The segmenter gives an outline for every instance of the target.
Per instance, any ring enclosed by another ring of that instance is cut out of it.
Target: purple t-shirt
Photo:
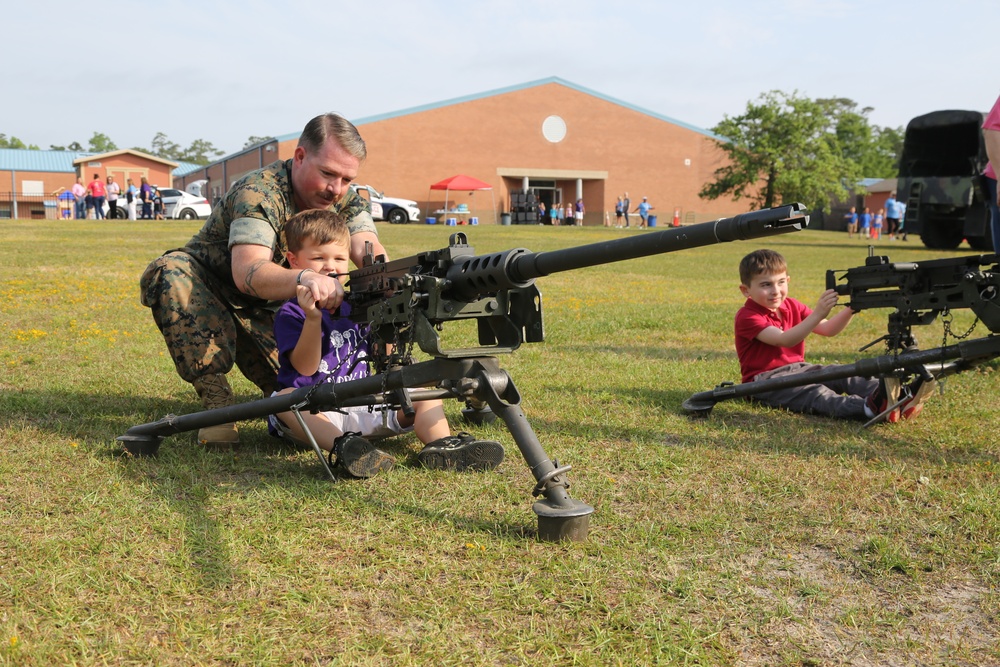
[[[350,306],[344,302],[335,315],[323,310],[322,317],[321,361],[318,370],[313,376],[303,376],[296,371],[288,357],[298,342],[305,320],[305,313],[294,299],[283,304],[276,314],[274,322],[275,337],[279,356],[278,384],[281,389],[309,386],[324,382],[344,382],[369,376],[368,363],[369,349],[365,335],[366,330],[349,319]]]

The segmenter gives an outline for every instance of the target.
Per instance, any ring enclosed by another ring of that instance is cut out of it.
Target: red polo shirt
[[[786,348],[770,345],[757,340],[757,335],[766,328],[773,326],[783,331],[787,330],[798,324],[812,313],[812,309],[788,296],[775,313],[749,299],[735,316],[735,345],[741,369],[742,382],[750,382],[757,374],[793,363],[804,361],[804,340],[793,347]]]

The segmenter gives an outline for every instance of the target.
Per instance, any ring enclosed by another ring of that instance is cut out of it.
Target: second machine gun
[[[682,404],[687,413],[707,415],[717,402],[733,398],[745,398],[769,391],[853,376],[878,377],[892,376],[904,378],[919,375],[925,379],[938,378],[957,373],[1000,356],[1000,278],[1000,255],[985,254],[916,262],[890,262],[887,256],[869,256],[864,266],[839,271],[831,270],[826,273],[826,287],[849,299],[846,306],[856,311],[880,308],[895,309],[888,317],[887,333],[858,350],[862,351],[885,341],[886,354],[859,360],[852,364],[828,366],[818,371],[740,384],[724,383],[712,390],[693,395]],[[956,335],[950,329],[952,310],[970,309],[980,321],[990,330],[990,336],[967,340],[972,331]],[[912,330],[914,326],[930,324],[940,316],[945,322],[944,340],[940,347],[920,351]],[[959,340],[957,344],[947,345],[949,335]],[[879,422],[880,414],[865,425]]]
[[[350,272],[347,297],[354,320],[370,325],[374,375],[350,382],[320,384],[252,402],[181,416],[170,415],[156,422],[134,426],[118,439],[132,455],[155,455],[164,436],[214,425],[292,411],[328,473],[334,476],[299,412],[371,405],[412,410],[412,401],[446,398],[466,400],[468,419],[502,418],[536,481],[532,496],[545,496],[532,505],[538,519],[538,538],[547,541],[586,539],[592,507],[569,496],[568,467],[549,459],[520,407],[520,395],[510,376],[501,369],[495,354],[511,352],[525,342],[543,341],[541,294],[533,280],[553,273],[732,241],[766,237],[801,230],[809,221],[801,205],[794,204],[700,224],[560,250],[535,253],[519,248],[477,256],[462,232],[451,235],[449,247],[393,261],[369,255],[362,267]],[[438,333],[445,322],[474,318],[478,325],[478,346],[446,350]],[[433,358],[415,363],[410,355],[414,344]]]

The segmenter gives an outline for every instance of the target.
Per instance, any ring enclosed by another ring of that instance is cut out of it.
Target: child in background
[[[855,207],[850,207],[848,213],[844,216],[847,223],[847,230],[850,238],[853,238],[854,234],[858,232],[858,217]]]
[[[874,240],[878,240],[880,238],[884,219],[884,209],[879,209],[872,221],[872,234],[871,238]]]
[[[872,215],[869,208],[865,207],[862,214],[859,217],[859,223],[862,236],[867,239],[871,237],[871,229]]]
[[[432,469],[491,470],[501,463],[505,452],[499,442],[474,439],[468,432],[452,436],[440,400],[414,402],[415,415],[408,417],[400,410],[392,411],[362,406],[302,415],[317,444],[330,454],[331,463],[346,470],[352,477],[365,478],[394,467],[393,457],[370,443],[367,438],[382,438],[413,431],[425,445],[416,457],[423,466]],[[349,319],[350,306],[343,302],[336,314],[318,308],[310,287],[298,285],[296,298],[283,304],[275,316],[274,329],[279,358],[278,395],[323,382],[346,382],[368,376],[366,330]],[[336,212],[315,209],[293,215],[284,228],[288,250],[286,257],[291,268],[336,275],[346,283],[349,265],[350,235],[344,220]],[[292,412],[271,416],[270,425],[273,432],[300,442],[308,440]]]

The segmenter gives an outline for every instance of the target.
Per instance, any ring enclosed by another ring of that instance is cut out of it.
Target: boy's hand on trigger
[[[826,319],[829,314],[838,301],[838,295],[836,291],[831,289],[823,292],[823,293],[820,297],[814,312],[822,317],[822,319]]]
[[[304,312],[308,319],[320,317],[321,313],[309,287],[305,285],[298,285],[296,288],[296,295],[298,304]]]

